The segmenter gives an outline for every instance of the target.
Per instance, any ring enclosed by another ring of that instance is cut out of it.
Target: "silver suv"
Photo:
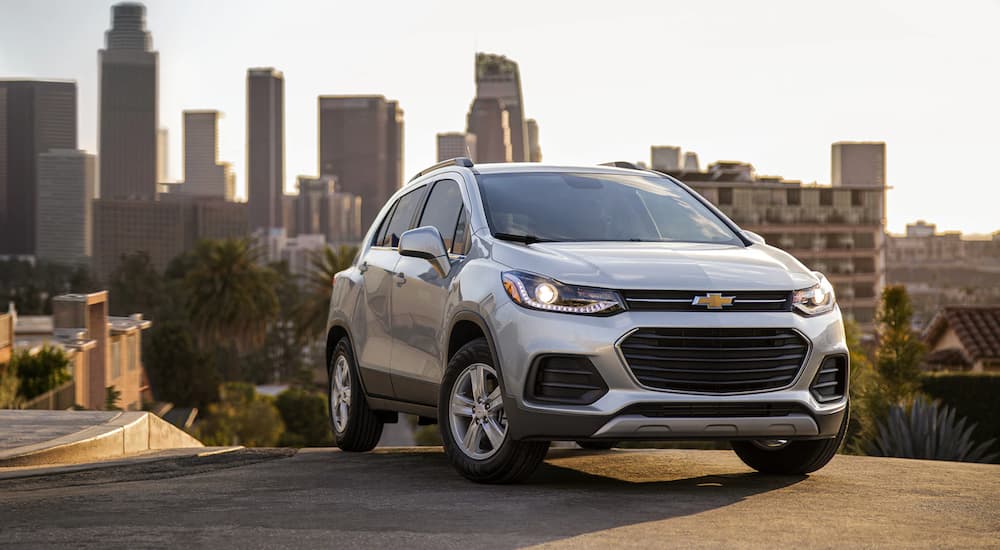
[[[386,203],[366,236],[352,267],[336,275],[330,307],[327,347],[331,422],[338,446],[345,451],[368,451],[378,443],[384,423],[397,421],[399,412],[418,415],[422,424],[438,423],[449,461],[469,480],[499,484],[524,479],[541,463],[552,440],[575,441],[585,448],[608,448],[623,440],[727,440],[746,465],[765,473],[804,474],[821,468],[834,456],[844,436],[848,418],[848,355],[841,315],[828,279],[738,226],[688,186],[663,174],[620,166],[561,167],[536,164],[484,164],[459,157],[420,172]]]

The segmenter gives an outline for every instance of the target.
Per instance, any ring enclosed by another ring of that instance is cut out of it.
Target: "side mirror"
[[[766,244],[765,239],[760,235],[754,232],[746,230],[743,230],[743,234],[747,239],[756,244],[762,244],[760,245]]]
[[[401,256],[420,258],[430,262],[439,276],[444,277],[449,273],[451,266],[443,240],[437,228],[430,226],[423,226],[404,232],[400,237],[398,245],[398,251]]]

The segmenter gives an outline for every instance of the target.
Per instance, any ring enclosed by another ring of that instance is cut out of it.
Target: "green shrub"
[[[991,438],[1000,441],[1000,392],[1000,373],[942,373],[924,375],[921,380],[922,391],[931,397],[955,408],[958,414],[977,424],[974,434],[976,441],[984,441]]]
[[[30,400],[51,390],[59,387],[73,379],[69,369],[70,361],[69,356],[61,349],[53,346],[45,345],[36,353],[32,353],[28,350],[22,350],[15,353],[11,359],[11,365],[15,370],[20,380],[19,395],[25,400]]]
[[[284,427],[281,417],[271,398],[257,394],[254,386],[245,383],[231,382],[222,385],[219,390],[220,402],[208,405],[207,418],[199,422],[195,427],[194,433],[205,445],[214,446],[243,445],[249,447],[269,447],[277,444]]]
[[[312,392],[298,388],[291,388],[279,394],[275,400],[275,404],[280,413],[286,428],[280,439],[279,444],[283,446],[300,447],[331,446],[333,442],[332,434],[327,413],[326,397],[322,393]]]
[[[878,434],[869,447],[869,454],[876,456],[971,462],[991,462],[996,460],[1000,454],[991,451],[996,441],[991,439],[977,444],[972,438],[974,426],[970,426],[966,418],[958,417],[952,407],[919,396],[907,405],[891,405],[887,420],[878,423]]]
[[[10,363],[6,364],[0,364],[0,409],[16,409],[21,406],[22,400],[18,393],[20,381],[17,375],[16,365]]]

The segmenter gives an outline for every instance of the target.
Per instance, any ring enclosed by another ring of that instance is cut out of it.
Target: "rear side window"
[[[452,250],[459,219],[464,209],[460,188],[454,180],[441,180],[435,184],[429,196],[418,226],[431,226],[436,227],[442,236],[446,250]]]
[[[399,238],[401,234],[411,228],[411,223],[423,196],[425,188],[421,187],[420,189],[414,190],[400,198],[390,215],[389,220],[384,233],[377,244],[380,246],[392,247],[394,248],[398,246]]]

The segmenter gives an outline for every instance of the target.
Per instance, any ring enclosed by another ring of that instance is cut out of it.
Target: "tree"
[[[278,300],[274,289],[275,275],[271,269],[258,265],[259,254],[247,239],[230,239],[218,241],[200,241],[194,250],[191,265],[184,278],[186,309],[200,347],[205,350],[217,347],[234,351],[239,357],[263,343],[268,325],[278,315]]]
[[[275,402],[286,428],[279,441],[282,446],[304,447],[321,446],[328,446],[333,443],[332,434],[327,413],[327,400],[322,394],[298,388],[292,388],[279,394]]]
[[[6,309],[6,302],[13,302],[20,313],[24,315],[38,315],[51,314],[51,299],[58,295],[73,292],[85,293],[96,290],[98,286],[91,278],[86,268],[51,263],[42,261],[34,263],[20,260],[0,260],[0,304]]]
[[[844,320],[846,340],[850,356],[850,397],[852,409],[846,439],[846,448],[849,453],[865,454],[866,444],[877,434],[877,422],[888,410],[888,404],[885,400],[882,380],[872,363],[869,352],[861,342],[859,329],[857,323],[851,320]]]
[[[149,254],[143,250],[135,253],[123,254],[119,264],[110,276],[109,285],[110,312],[114,315],[127,315],[138,312],[150,314],[157,310],[165,293],[163,278],[153,265]]]
[[[148,343],[144,356],[144,361],[154,395],[158,400],[172,403],[177,406],[204,408],[210,403],[218,400],[218,389],[221,379],[214,364],[207,355],[196,348],[189,324],[184,321],[168,320],[156,324],[152,329],[149,338],[143,338]]]
[[[257,394],[253,385],[240,382],[227,382],[219,388],[220,402],[209,405],[206,418],[195,427],[195,435],[208,446],[241,445],[249,447],[266,447],[276,445],[284,428],[281,417],[271,398]]]
[[[11,360],[11,364],[20,379],[19,394],[25,400],[30,400],[49,391],[57,388],[70,381],[72,376],[69,370],[70,360],[67,354],[59,348],[45,344],[37,353],[33,353],[29,350],[22,350],[15,353]]]
[[[335,274],[349,268],[358,250],[358,247],[342,245],[335,252],[331,247],[326,247],[323,252],[312,259],[311,266],[311,271],[308,277],[308,287],[309,291],[306,298],[302,303],[296,314],[299,337],[306,342],[312,341],[323,336],[326,325]]]
[[[876,317],[878,338],[875,366],[883,382],[886,398],[889,404],[896,404],[914,396],[918,390],[920,371],[919,366],[924,350],[924,345],[910,326],[913,312],[905,286],[887,286],[883,291],[879,310]]]

